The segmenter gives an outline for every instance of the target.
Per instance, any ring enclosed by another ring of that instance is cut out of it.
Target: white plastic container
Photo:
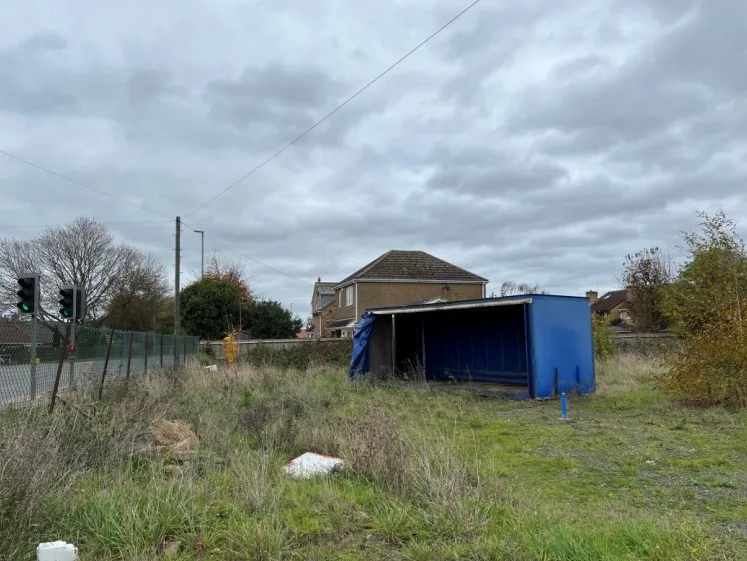
[[[55,541],[53,542],[40,543],[37,548],[37,561],[76,561],[78,558],[78,551],[75,546],[64,541]]]

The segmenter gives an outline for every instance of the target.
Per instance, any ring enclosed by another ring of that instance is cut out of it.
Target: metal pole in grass
[[[562,420],[568,420],[567,407],[567,397],[565,392],[561,392],[561,406]]]
[[[186,366],[186,362],[187,344],[187,339],[186,335],[182,336],[183,340],[183,355],[182,359],[183,363],[183,366]]]
[[[70,340],[70,325],[68,322],[62,349],[61,349],[55,378],[53,388],[51,399],[49,406],[49,414],[52,414],[57,396],[61,376],[64,362],[67,356],[69,340]]]
[[[106,352],[104,365],[101,377],[101,381],[99,389],[98,398],[99,402],[102,399],[103,389],[110,356],[114,333],[113,328],[110,332],[110,335]]]
[[[144,373],[147,373],[148,367],[148,332],[145,332],[144,337]]]
[[[31,321],[31,336],[30,359],[30,367],[29,390],[30,396],[32,403],[36,400],[36,392],[37,394],[36,386],[37,370],[36,366],[37,354],[37,328],[38,322],[36,313],[33,313]]]
[[[126,374],[126,378],[128,379],[130,378],[131,364],[132,353],[133,345],[133,338],[134,332],[131,331],[130,334],[129,341],[128,356]]]
[[[160,367],[163,368],[163,334],[160,334]]]

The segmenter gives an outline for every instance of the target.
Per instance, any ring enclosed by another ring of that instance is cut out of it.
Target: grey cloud
[[[441,150],[435,150],[431,157],[436,166],[436,170],[427,181],[426,186],[429,191],[454,191],[484,197],[501,196],[557,186],[568,174],[567,169],[555,162],[536,160],[513,160],[503,153],[485,148],[477,148],[473,150],[463,150],[452,152]]]
[[[747,47],[741,24],[747,17],[747,6],[738,2],[729,2],[729,9],[725,9],[725,2],[700,2],[696,9],[685,12],[678,9],[668,15],[680,17],[680,23],[618,67],[610,63],[602,67],[600,61],[595,62],[596,71],[562,86],[548,83],[529,91],[514,106],[507,124],[509,129],[538,131],[552,129],[575,135],[595,133],[605,141],[595,146],[587,144],[592,150],[601,151],[612,145],[635,140],[657,132],[681,120],[706,114],[718,98],[733,96],[747,89],[747,76],[742,63]],[[574,136],[569,140],[575,144],[578,138]],[[563,67],[554,72],[563,74]]]
[[[21,43],[20,48],[24,51],[33,53],[34,52],[54,51],[66,49],[67,41],[62,37],[52,32],[39,32],[32,35],[27,39]]]
[[[743,2],[614,2],[610,0],[546,2],[536,0],[511,4],[483,3],[313,132],[221,198],[186,219],[181,243],[184,284],[199,270],[200,238],[188,228],[205,228],[206,250],[234,251],[304,280],[293,280],[247,259],[245,264],[258,292],[306,313],[314,278],[339,279],[390,248],[425,249],[494,280],[540,282],[551,290],[574,293],[615,287],[614,275],[624,254],[648,245],[675,246],[681,230],[695,227],[694,210],[724,206],[738,221],[746,212],[747,105],[741,98],[747,83],[742,62],[745,45],[738,28],[745,19]],[[137,11],[122,4],[115,18],[105,10],[89,12],[85,36],[77,19],[49,27],[32,24],[0,43],[0,147],[164,214],[183,216],[254,167],[396,59],[415,36],[453,16],[454,3],[443,1],[424,11],[398,3],[334,6],[325,0],[313,6],[296,0],[281,7],[243,4],[237,8],[195,2],[185,24],[165,7],[153,25],[140,25]],[[9,224],[65,222],[82,213],[108,222],[160,219],[0,157],[0,179],[10,193],[22,188],[34,201],[6,199],[0,235],[15,235]],[[120,238],[156,254],[170,269],[173,265],[174,224],[111,225]],[[80,10],[80,0],[61,0],[72,15]],[[378,22],[384,25],[350,26],[347,20]],[[220,23],[239,17],[240,26]],[[152,57],[144,45],[158,44]]]

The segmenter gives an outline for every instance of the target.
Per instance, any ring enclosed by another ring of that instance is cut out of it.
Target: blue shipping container
[[[351,378],[369,372],[421,372],[430,382],[468,382],[486,385],[505,393],[534,398],[548,398],[559,396],[561,392],[587,394],[595,390],[595,377],[590,308],[588,298],[551,295],[523,295],[509,297],[372,309],[364,314],[354,336],[354,347],[350,370]]]

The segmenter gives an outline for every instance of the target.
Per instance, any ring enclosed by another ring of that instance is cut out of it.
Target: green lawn
[[[0,559],[31,560],[37,542],[62,538],[79,546],[82,560],[175,560],[334,559],[634,560],[747,559],[747,412],[685,405],[655,389],[656,366],[626,355],[599,366],[598,395],[569,400],[570,421],[561,421],[558,402],[515,401],[348,382],[343,372],[284,372],[245,368],[236,373],[193,373],[181,380],[152,376],[110,391],[104,403],[91,408],[83,396],[75,401],[92,420],[62,406],[50,420],[43,411],[10,411],[0,418]],[[279,471],[285,461],[307,450],[340,455],[350,462],[348,470],[317,480],[290,480]],[[156,418],[184,419],[201,439],[195,453],[185,458],[153,447],[148,425]]]

